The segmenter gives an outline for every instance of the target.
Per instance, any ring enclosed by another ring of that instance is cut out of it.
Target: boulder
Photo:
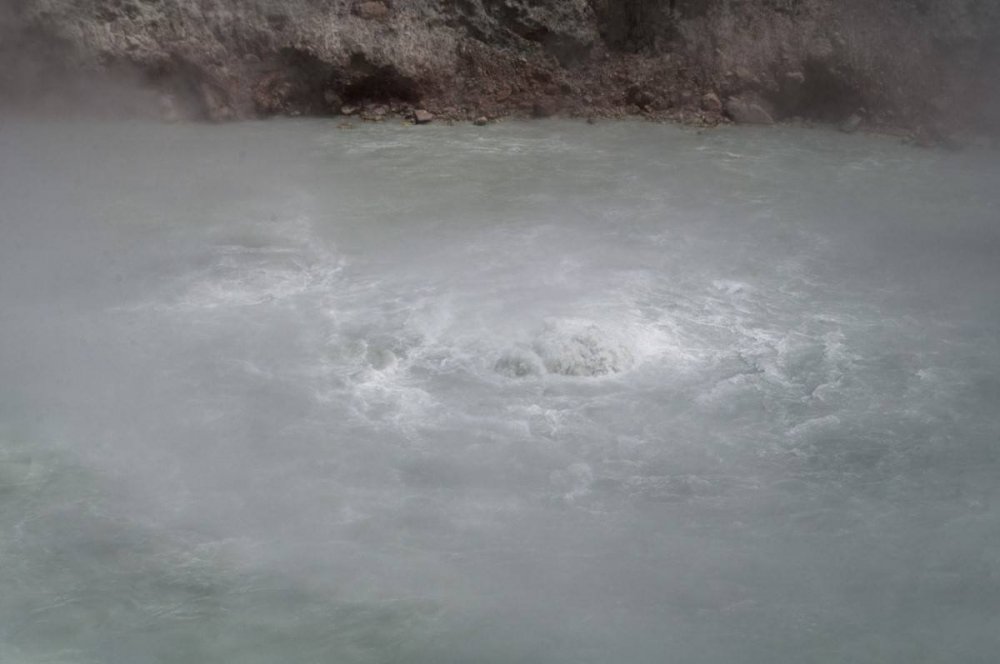
[[[477,126],[484,126],[488,124],[488,119],[484,116],[478,116],[474,121],[474,125]]]
[[[768,125],[774,123],[774,119],[768,110],[759,102],[753,100],[736,97],[730,97],[726,102],[725,107],[725,111],[733,120],[739,124],[757,124]]]
[[[861,125],[863,120],[859,114],[853,113],[838,126],[840,131],[848,134],[855,133]]]
[[[226,93],[220,88],[210,84],[202,82],[201,87],[201,96],[206,115],[209,120],[216,122],[220,122],[234,119],[237,116],[228,101]]]
[[[721,112],[722,108],[722,104],[718,96],[713,92],[709,92],[704,94],[701,101],[702,108],[707,111],[715,113]]]
[[[534,118],[547,118],[555,115],[558,111],[558,107],[555,101],[548,99],[541,99],[536,101],[532,104],[531,113]]]
[[[413,112],[413,120],[417,125],[426,124],[432,122],[434,118],[433,114],[424,109],[418,109]]]

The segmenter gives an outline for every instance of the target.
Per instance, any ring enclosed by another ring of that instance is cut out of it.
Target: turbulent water
[[[6,122],[0,132],[0,659],[12,663],[612,663],[995,662],[1000,622],[1000,161],[995,153],[921,151],[881,138],[785,129],[726,129],[705,133],[669,126],[556,122],[470,127],[366,125],[344,130],[317,120],[223,126]]]

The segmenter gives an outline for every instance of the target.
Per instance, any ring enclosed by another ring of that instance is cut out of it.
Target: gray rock
[[[722,104],[718,96],[712,92],[705,93],[702,98],[702,108],[707,111],[712,112],[721,112],[722,108]]]
[[[862,117],[859,114],[855,113],[848,117],[845,121],[840,124],[839,129],[840,131],[848,134],[855,133],[860,127],[863,121]]]
[[[331,109],[335,109],[341,106],[341,101],[339,96],[332,90],[325,90],[323,93],[323,99],[327,107]]]
[[[222,89],[207,83],[202,83],[201,88],[201,95],[208,119],[214,121],[219,122],[234,119],[235,113],[233,109],[230,105],[226,94]]]
[[[417,125],[426,124],[432,122],[434,118],[433,114],[423,109],[418,109],[413,112],[413,120]]]
[[[159,98],[159,105],[161,120],[168,123],[178,122],[181,118],[181,116],[175,96],[168,94],[162,94]]]
[[[751,100],[747,100],[737,97],[731,97],[726,101],[725,108],[726,113],[736,122],[740,124],[754,124],[769,125],[774,123],[774,119],[768,110],[759,102]]]
[[[535,101],[532,106],[532,116],[536,118],[546,118],[551,117],[558,112],[558,106],[555,101],[548,99],[541,99]]]

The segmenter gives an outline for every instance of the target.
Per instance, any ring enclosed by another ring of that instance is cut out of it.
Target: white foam
[[[238,235],[228,231],[209,248],[203,267],[178,276],[169,287],[169,292],[156,300],[133,308],[138,309],[148,308],[178,311],[192,311],[248,307],[279,304],[295,297],[329,291],[343,270],[344,260],[318,240],[313,231],[311,219],[306,215],[294,215],[281,219],[274,219],[251,224]]]
[[[677,343],[665,326],[643,319],[636,315],[624,315],[615,321],[575,317],[556,317],[545,319],[529,339],[515,343],[500,351],[493,368],[499,374],[514,378],[549,375],[576,378],[598,378],[627,373],[645,363],[660,359],[669,353],[678,356],[682,355]]]

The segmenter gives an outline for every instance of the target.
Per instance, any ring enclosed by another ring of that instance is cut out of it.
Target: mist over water
[[[325,121],[275,121],[224,126],[6,122],[0,134],[0,661],[102,663],[232,662],[449,663],[994,662],[1000,626],[1000,161],[994,151],[923,152],[880,138],[788,129],[725,129],[707,133],[642,123],[507,123],[486,128],[367,125],[344,131]]]

